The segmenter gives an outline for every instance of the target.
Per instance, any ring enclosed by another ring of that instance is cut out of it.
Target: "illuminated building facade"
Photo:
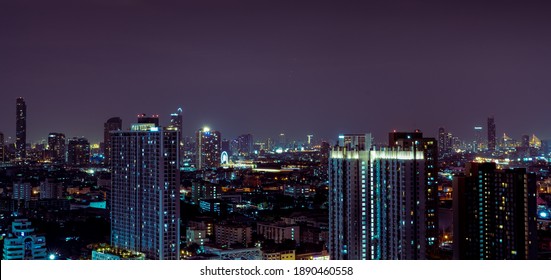
[[[34,234],[34,229],[31,223],[26,219],[17,219],[12,222],[11,231],[4,239],[3,260],[46,260],[47,253],[46,252],[46,239],[44,235]]]
[[[32,187],[30,183],[19,181],[21,182],[15,182],[13,185],[13,199],[16,200],[30,201],[31,200],[32,192]]]
[[[16,155],[16,159],[22,159],[26,158],[26,105],[25,101],[22,97],[18,97],[16,101]]]
[[[329,195],[328,199],[329,205],[329,234],[328,249],[333,260],[351,260],[368,259],[367,246],[367,235],[362,233],[362,229],[367,232],[367,220],[368,212],[366,207],[368,198],[367,187],[369,152],[371,145],[371,134],[348,134],[339,136],[339,144],[332,148],[329,155]]]
[[[90,145],[89,141],[85,138],[79,138],[75,137],[68,140],[68,144],[67,161],[68,164],[74,166],[84,166],[90,164]]]
[[[153,115],[149,117],[145,114],[139,114],[138,117],[138,123],[141,124],[154,124],[155,127],[159,127],[159,116],[157,115]]]
[[[495,163],[467,163],[464,175],[456,175],[453,180],[453,188],[454,234],[453,238],[454,254],[454,259],[491,260],[516,259],[535,259],[537,248],[536,215],[537,211],[536,194],[536,174],[526,173],[525,169],[516,169],[498,170]]]
[[[180,155],[179,157],[181,161],[183,158],[184,147],[182,131],[183,127],[183,119],[182,112],[183,112],[182,108],[178,108],[176,113],[172,113],[170,117],[170,126],[178,129],[178,134]]]
[[[221,136],[220,132],[205,127],[201,129],[196,132],[197,153],[196,158],[196,168],[199,170],[214,168],[219,168],[221,160],[220,158],[221,154]]]
[[[339,136],[339,144],[331,150],[329,161],[329,237],[328,248],[332,260],[405,259],[427,259],[432,246],[437,243],[437,237],[432,236],[434,229],[438,234],[438,228],[431,211],[427,210],[428,181],[425,177],[433,167],[428,165],[433,161],[425,158],[425,154],[437,156],[433,149],[437,149],[435,139],[427,139],[425,144],[431,147],[431,152],[422,151],[423,144],[401,140],[409,135],[423,140],[421,132],[391,134],[392,147],[382,148],[371,148],[371,136],[367,134],[343,135]]]
[[[180,230],[179,225],[180,213],[179,186],[180,182],[179,165],[179,147],[178,130],[174,128],[168,128],[156,127],[154,123],[133,124],[131,131],[117,131],[111,132],[112,137],[111,194],[111,244],[115,247],[145,253],[146,259],[159,260],[179,260],[179,250]]]
[[[491,151],[495,151],[496,149],[496,129],[495,124],[494,117],[489,117],[487,121],[488,129],[488,150]]]
[[[50,133],[48,136],[48,150],[50,157],[51,161],[55,163],[61,164],[65,163],[66,155],[66,142],[65,135],[62,133]]]
[[[109,119],[104,123],[104,157],[104,163],[109,166],[110,164],[111,152],[112,146],[111,141],[111,137],[110,133],[111,131],[115,131],[122,130],[122,119],[118,117],[113,117]]]

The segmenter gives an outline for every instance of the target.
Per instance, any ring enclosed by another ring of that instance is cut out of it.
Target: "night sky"
[[[63,132],[69,137],[84,136],[97,143],[103,138],[103,123],[111,117],[120,116],[125,127],[134,122],[138,113],[160,114],[162,124],[167,124],[171,113],[182,106],[184,114],[184,135],[190,135],[204,124],[221,131],[223,138],[233,138],[243,133],[251,133],[257,138],[274,137],[282,131],[290,138],[306,139],[306,134],[313,134],[319,139],[333,140],[342,132],[373,132],[377,142],[386,141],[388,131],[421,129],[427,136],[435,136],[440,125],[466,140],[474,138],[473,125],[486,125],[487,116],[495,116],[498,135],[505,133],[518,140],[520,135],[536,133],[541,139],[551,139],[551,6],[548,1],[343,1],[259,0],[253,1],[203,0],[199,1],[81,0],[0,0],[0,131],[13,139],[15,132],[15,100],[19,95],[26,99],[28,110],[28,143],[46,139],[48,132]]]

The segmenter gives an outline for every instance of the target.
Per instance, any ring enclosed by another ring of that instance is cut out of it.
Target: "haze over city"
[[[495,116],[498,135],[506,134],[517,139],[523,134],[536,134],[543,140],[551,137],[547,121],[551,118],[548,71],[551,60],[548,50],[551,46],[549,7],[548,1],[461,1],[453,4],[436,1],[353,1],[345,3],[338,1],[75,1],[59,0],[46,2],[32,0],[28,1],[3,1],[0,5],[0,83],[3,100],[0,106],[0,131],[13,139],[15,131],[15,98],[23,96],[28,104],[28,142],[36,142],[47,137],[49,132],[62,132],[70,136],[84,136],[95,142],[101,141],[103,124],[109,117],[120,116],[126,128],[135,121],[137,113],[158,114],[165,125],[179,106],[184,110],[184,135],[190,135],[205,124],[219,130],[229,139],[243,133],[253,133],[257,139],[275,136],[282,132],[295,139],[301,139],[313,133],[319,139],[335,140],[337,134],[345,132],[372,132],[377,140],[384,141],[388,131],[420,129],[428,135],[436,135],[440,126],[465,139],[473,138],[473,125],[484,125],[488,116]]]

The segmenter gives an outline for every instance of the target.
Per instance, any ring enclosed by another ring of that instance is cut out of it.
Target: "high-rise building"
[[[146,259],[161,260],[179,260],[179,250],[180,230],[179,226],[180,214],[179,185],[180,181],[179,166],[179,147],[178,130],[171,127],[164,128],[155,126],[154,123],[132,125],[131,131],[111,131],[112,149],[111,180],[112,187],[111,196],[111,242],[114,247],[145,253]]]
[[[418,215],[423,216],[419,221],[418,228],[422,230],[416,234],[421,247],[426,249],[425,255],[416,256],[416,259],[430,258],[437,253],[439,236],[438,211],[439,204],[438,193],[438,147],[436,139],[432,138],[424,138],[420,129],[413,132],[391,132],[389,135],[389,146],[399,148],[402,150],[417,152],[421,151],[423,154],[423,160],[417,159],[417,161],[423,161],[424,171],[423,177],[425,181],[418,185],[419,189],[415,198],[420,208],[414,210]],[[446,136],[446,142],[449,142]]]
[[[46,239],[44,235],[34,234],[34,229],[31,223],[26,219],[16,219],[12,222],[11,231],[4,240],[3,256],[3,260],[45,260],[47,255],[46,250]]]
[[[243,134],[245,135],[241,135],[237,138],[238,144],[238,153],[243,156],[248,156],[252,154],[253,152],[253,138],[252,134]]]
[[[138,124],[154,124],[155,127],[159,127],[159,116],[157,115],[153,115],[150,117],[146,116],[146,114],[139,114],[138,117]]]
[[[0,132],[0,163],[2,163],[6,161],[5,148],[4,138],[4,134]]]
[[[487,121],[488,129],[488,150],[491,151],[495,151],[496,149],[496,130],[495,123],[493,115],[492,117],[489,117]]]
[[[521,140],[521,147],[525,148],[529,148],[530,146],[530,136],[528,135],[522,135]]]
[[[182,135],[183,123],[183,119],[182,112],[183,112],[182,108],[178,108],[176,113],[172,113],[170,119],[170,126],[176,128],[177,128],[178,132],[179,146],[180,155],[179,156],[180,160],[183,160],[184,156],[183,151],[184,153],[183,133]]]
[[[74,137],[68,140],[67,164],[74,166],[82,166],[90,164],[90,145],[89,141],[85,138],[80,138]]]
[[[50,158],[52,162],[61,164],[65,163],[66,155],[66,146],[65,135],[62,133],[50,133],[48,137],[48,152],[50,156]]]
[[[111,149],[111,137],[110,133],[111,131],[115,131],[122,130],[122,119],[118,117],[113,117],[109,119],[104,124],[104,158],[104,163],[109,166],[110,165]]]
[[[372,259],[426,259],[430,257],[431,250],[437,243],[438,226],[426,195],[433,186],[427,188],[427,175],[436,176],[426,170],[432,170],[433,157],[437,156],[436,140],[431,138],[422,138],[422,134],[418,131],[413,133],[391,133],[389,138],[392,143],[391,147],[379,148],[371,148],[371,136],[359,134],[339,136],[339,144],[331,150],[329,161],[329,237],[328,248],[332,259],[347,259],[351,260]],[[433,236],[435,230],[437,236]]]
[[[200,170],[205,169],[213,168],[217,168],[220,166],[221,158],[221,136],[220,132],[214,130],[210,130],[207,126],[197,131],[196,136],[197,149],[197,153],[196,168]]]
[[[16,159],[22,159],[26,158],[26,105],[25,101],[22,97],[18,97],[16,101]]]
[[[453,235],[454,259],[478,259],[482,260],[525,259],[535,259],[537,247],[536,216],[537,211],[536,192],[536,178],[534,174],[526,173],[525,169],[513,169],[501,170],[497,169],[495,163],[467,163],[464,175],[456,175],[453,180],[453,208],[454,216]]]
[[[481,126],[475,126],[474,129],[475,139],[473,143],[473,152],[477,152],[482,151],[484,147],[483,134],[482,135],[483,127]]]
[[[371,147],[371,134],[349,134],[340,136],[338,144],[330,151],[329,162],[329,233],[328,249],[333,260],[353,260],[368,259],[367,235],[368,217],[367,203],[370,195],[366,192],[368,187],[367,177],[369,173],[368,165],[369,159],[369,151]]]

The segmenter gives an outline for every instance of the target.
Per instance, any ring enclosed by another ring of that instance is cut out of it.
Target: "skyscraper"
[[[473,152],[478,152],[483,150],[484,146],[483,136],[482,132],[483,128],[482,126],[475,126],[474,129],[475,139],[473,143]]]
[[[488,129],[488,150],[491,151],[495,151],[496,147],[496,129],[493,115],[492,117],[489,117],[487,121]]]
[[[339,144],[331,150],[329,161],[329,238],[328,247],[332,259],[429,259],[431,249],[437,242],[437,237],[432,236],[435,227],[438,233],[437,223],[427,200],[428,189],[426,176],[432,168],[431,164],[436,153],[431,149],[436,149],[436,139],[426,139],[426,143],[422,142],[422,132],[390,134],[390,138],[393,144],[389,147],[379,148],[371,147],[371,138],[369,134],[339,135]],[[425,145],[430,146],[430,152],[424,151]],[[431,157],[425,159],[425,154]]]
[[[170,127],[166,128],[158,127],[151,123],[133,125],[130,131],[112,131],[112,162],[111,169],[112,173],[111,216],[111,242],[114,247],[145,253],[147,259],[160,260],[178,260],[180,232],[179,225],[180,214],[179,185],[180,181],[179,166],[179,148],[178,129]]]
[[[18,97],[16,101],[16,159],[22,159],[26,158],[26,105],[25,101],[22,97]]]
[[[55,163],[61,164],[65,163],[66,153],[66,146],[65,135],[62,133],[50,133],[48,137],[48,150],[50,157],[51,161]]]
[[[104,163],[109,166],[110,165],[111,149],[111,137],[110,133],[111,131],[115,131],[122,130],[122,119],[118,117],[113,117],[109,119],[104,124]]]
[[[4,134],[0,132],[0,163],[2,163],[6,161],[5,148],[4,138]]]
[[[367,239],[367,229],[369,213],[367,203],[370,194],[366,192],[368,184],[367,177],[369,173],[368,165],[369,159],[369,151],[371,147],[371,134],[348,134],[339,136],[338,145],[332,148],[329,157],[329,231],[328,249],[330,254],[330,258],[334,260],[352,260],[369,259],[372,254],[368,254]]]
[[[179,156],[180,160],[184,160],[183,133],[182,135],[183,123],[182,108],[178,108],[176,113],[172,113],[170,119],[170,126],[173,127],[177,128],[178,132],[179,146],[180,155]]]
[[[454,259],[487,259],[491,260],[516,259],[535,259],[537,247],[536,216],[536,178],[535,174],[526,173],[525,169],[519,169],[497,170],[495,163],[467,163],[464,175],[456,175],[453,180],[453,190],[454,232],[453,237]]]
[[[205,169],[213,168],[217,168],[220,166],[221,146],[221,135],[219,131],[211,130],[207,127],[201,129],[196,132],[197,154],[196,168],[200,170]]]
[[[80,138],[74,137],[68,140],[67,164],[74,166],[82,166],[90,164],[90,145],[89,141],[85,138]]]
[[[416,130],[413,132],[391,132],[389,135],[389,146],[408,151],[423,153],[423,159],[417,158],[417,162],[423,162],[424,168],[418,170],[424,172],[423,176],[424,182],[418,184],[419,189],[418,194],[414,197],[418,206],[414,211],[423,217],[417,221],[419,223],[418,227],[421,231],[414,233],[419,239],[420,246],[426,250],[425,252],[415,258],[420,259],[429,258],[438,251],[439,230],[438,217],[438,208],[439,204],[438,193],[438,147],[436,139],[432,138],[425,138],[420,130]]]

